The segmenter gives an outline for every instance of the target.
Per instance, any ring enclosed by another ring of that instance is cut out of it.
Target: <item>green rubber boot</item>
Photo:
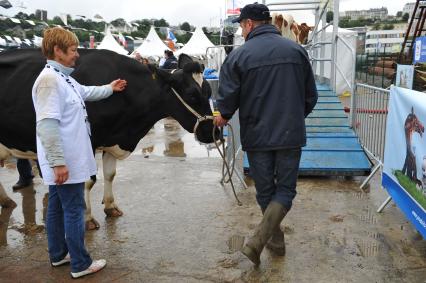
[[[241,252],[247,257],[256,265],[260,265],[260,255],[264,247],[272,236],[274,231],[277,231],[277,226],[280,230],[279,226],[283,219],[287,213],[287,210],[279,203],[271,201],[265,211],[263,218],[260,224],[256,228],[254,234],[243,248]]]

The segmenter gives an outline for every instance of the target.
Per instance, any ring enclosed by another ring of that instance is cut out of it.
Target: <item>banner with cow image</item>
[[[392,86],[390,94],[389,111],[387,119],[385,148],[384,165],[382,180],[382,184],[387,190],[395,202],[420,233],[426,240],[426,137],[425,133],[426,119],[426,94],[407,89]]]

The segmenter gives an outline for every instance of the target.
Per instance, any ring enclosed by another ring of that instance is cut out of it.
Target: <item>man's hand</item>
[[[120,92],[124,90],[127,85],[127,81],[126,80],[119,79],[112,81],[110,84],[114,92]]]
[[[218,126],[216,127],[221,127],[225,126],[228,122],[228,120],[224,119],[219,113],[219,115],[214,117],[214,122],[213,120],[214,125]]]
[[[68,171],[67,166],[63,165],[64,166],[57,166],[53,168],[55,176],[55,182],[57,185],[61,185],[67,181],[69,176],[69,172]]]

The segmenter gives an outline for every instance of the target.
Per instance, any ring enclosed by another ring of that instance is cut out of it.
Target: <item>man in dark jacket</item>
[[[165,50],[164,54],[166,59],[162,67],[160,68],[165,69],[177,69],[178,65],[178,63],[177,59],[174,55],[172,51],[168,50]]]
[[[313,109],[318,97],[313,74],[307,52],[298,44],[282,37],[277,29],[270,23],[271,17],[268,9],[265,5],[254,3],[245,6],[235,22],[239,22],[246,41],[244,45],[231,52],[221,68],[217,104],[220,115],[214,119],[217,126],[224,126],[238,108],[241,127],[241,139],[243,150],[247,151],[252,176],[255,182],[257,201],[264,215],[254,234],[243,248],[242,253],[258,266],[260,262],[260,255],[265,245],[278,255],[285,255],[284,235],[280,227],[281,222],[291,208],[296,192],[296,184],[302,147],[306,145],[305,118]]]

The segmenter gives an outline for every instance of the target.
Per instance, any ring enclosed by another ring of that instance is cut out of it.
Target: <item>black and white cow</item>
[[[138,143],[158,120],[170,116],[177,120],[187,131],[193,132],[197,119],[182,103],[173,92],[172,88],[197,112],[202,115],[212,115],[208,100],[211,90],[207,82],[202,78],[200,64],[191,61],[185,64],[178,62],[182,68],[172,73],[149,66],[143,65],[133,59],[105,50],[79,50],[80,58],[72,75],[82,85],[104,85],[116,78],[127,79],[127,87],[123,92],[97,102],[87,102],[88,114],[92,129],[92,149],[103,150],[104,195],[103,200],[105,213],[109,216],[118,216],[123,215],[115,202],[112,191],[112,184],[116,170],[116,160],[128,157]],[[0,53],[0,161],[12,156],[31,159],[36,159],[35,114],[31,96],[31,89],[36,78],[46,63],[39,49],[7,51]],[[211,119],[198,124],[196,136],[200,142],[209,143],[213,141],[212,135],[213,125]],[[90,192],[97,178],[93,178],[86,185],[86,228],[91,229],[100,227],[91,215]],[[0,183],[0,205],[5,206],[13,205],[13,201],[8,197]],[[189,56],[181,58],[188,60]]]

